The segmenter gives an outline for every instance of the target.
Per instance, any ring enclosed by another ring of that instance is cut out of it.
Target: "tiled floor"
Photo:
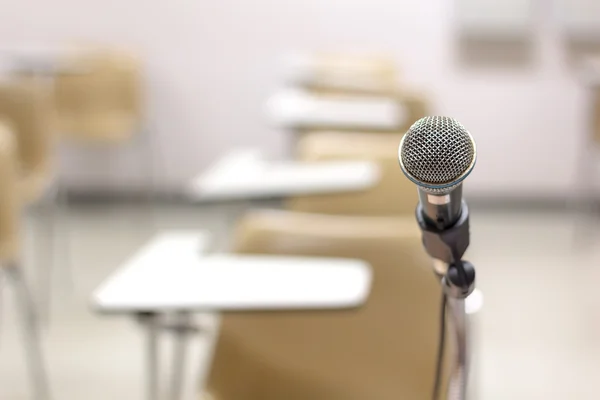
[[[484,309],[479,318],[476,345],[477,357],[478,399],[491,400],[575,399],[583,400],[599,398],[595,380],[600,373],[600,237],[590,236],[584,244],[575,245],[574,221],[569,215],[558,213],[498,213],[474,213],[472,220],[472,238],[469,258],[478,268],[478,286],[485,294]],[[227,226],[239,212],[239,206],[204,207],[163,206],[155,208],[153,223],[144,223],[148,210],[135,206],[77,207],[71,211],[70,246],[76,286],[71,288],[66,268],[56,271],[51,324],[43,333],[55,400],[135,399],[142,398],[143,344],[139,326],[124,317],[95,315],[89,311],[88,297],[94,287],[158,229],[206,229],[215,233],[214,248],[226,248]],[[0,326],[0,400],[28,399],[28,384],[9,287],[3,286]],[[29,232],[28,248],[40,243],[38,217],[30,217]],[[46,265],[45,258],[38,255],[34,261],[29,252],[29,268]]]

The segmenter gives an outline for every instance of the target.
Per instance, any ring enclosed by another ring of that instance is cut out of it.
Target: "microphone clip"
[[[442,280],[444,290],[449,296],[457,298],[465,298],[474,290],[475,274],[475,269],[473,265],[467,261],[462,260],[462,257],[465,253],[470,243],[469,222],[469,212],[466,202],[462,201],[460,217],[456,223],[450,227],[441,229],[428,223],[424,215],[421,205],[417,206],[416,217],[419,226],[422,232],[422,239],[424,247],[427,253],[434,259],[442,261],[447,267]]]

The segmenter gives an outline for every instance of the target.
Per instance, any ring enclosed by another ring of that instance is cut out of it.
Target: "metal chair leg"
[[[2,323],[4,314],[3,312],[4,308],[3,310],[4,301],[3,294],[4,276],[0,273],[0,339],[1,339],[2,329]],[[0,341],[1,344],[1,340]]]
[[[38,230],[42,239],[36,241],[44,246],[43,256],[44,265],[36,265],[36,296],[38,308],[37,310],[42,320],[40,321],[46,328],[49,324],[51,317],[54,285],[58,279],[65,282],[64,286],[73,292],[75,288],[73,274],[70,250],[69,234],[66,224],[66,195],[60,187],[56,186],[49,192],[43,201],[43,214],[41,223]],[[60,273],[62,275],[57,278],[56,273]]]
[[[44,254],[43,258],[36,257],[35,263],[36,289],[37,311],[40,318],[40,323],[47,328],[50,322],[53,296],[52,292],[54,280],[54,273],[57,261],[55,255],[55,249],[57,241],[54,216],[55,208],[52,197],[48,196],[43,200],[42,221],[36,230],[39,234],[39,237],[33,237],[36,239],[35,243],[43,246],[43,251],[38,252],[35,248],[37,254]]]
[[[595,120],[595,103],[597,102],[595,89],[587,90],[587,105],[586,116],[587,120],[586,129],[586,137],[579,154],[574,194],[571,200],[575,214],[574,235],[573,239],[575,245],[583,245],[588,246],[594,242],[597,211],[596,201],[597,193],[595,184],[597,175],[596,154],[598,150],[596,141],[594,140],[596,127]]]
[[[53,248],[52,260],[55,265],[60,264],[68,287],[73,294],[76,289],[76,270],[71,249],[71,230],[69,214],[69,204],[67,191],[62,185],[58,184],[53,197],[50,216],[51,221],[53,241],[52,240]]]
[[[26,283],[22,268],[17,263],[4,267],[8,278],[14,286],[16,301],[17,313],[22,326],[22,335],[24,342],[33,391],[33,399],[38,400],[46,400],[50,399],[49,386],[42,352],[37,320],[35,314],[34,303]]]
[[[155,163],[159,161],[155,153],[158,149],[155,143],[152,130],[146,127],[139,133],[140,140],[143,141],[142,145],[144,149],[142,156],[144,159],[140,164],[142,170],[142,174],[146,173],[145,185],[146,187],[145,200],[148,213],[148,226],[151,231],[155,231],[157,217],[155,207],[155,203],[157,195],[157,170]]]

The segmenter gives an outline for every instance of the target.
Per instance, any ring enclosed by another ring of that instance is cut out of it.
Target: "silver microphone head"
[[[399,160],[403,173],[412,181],[425,191],[434,194],[444,194],[452,190],[468,176],[474,167],[476,159],[476,145],[471,135],[464,126],[454,119],[441,116],[429,116],[416,121],[408,130],[402,139],[399,148]]]

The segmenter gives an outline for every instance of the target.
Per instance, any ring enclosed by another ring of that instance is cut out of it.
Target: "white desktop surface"
[[[267,114],[272,122],[277,126],[288,128],[316,127],[327,128],[336,128],[340,127],[362,129],[389,130],[396,129],[406,121],[406,113],[395,98],[388,96],[334,97],[318,96],[302,89],[285,89],[271,97],[267,103]]]
[[[167,233],[158,236],[102,283],[93,294],[92,304],[98,311],[118,313],[155,312],[174,310],[191,311],[228,311],[294,309],[326,309],[355,307],[365,302],[370,290],[371,272],[369,265],[360,260],[301,257],[269,256],[219,255],[202,256],[201,252],[207,241],[207,234],[179,233]]]
[[[187,193],[191,199],[197,201],[231,199],[247,199],[330,193],[365,190],[375,185],[380,177],[380,170],[376,163],[368,161],[295,162],[294,161],[278,162],[266,161],[257,149],[238,149],[227,154],[206,171],[192,180],[187,189]]]

